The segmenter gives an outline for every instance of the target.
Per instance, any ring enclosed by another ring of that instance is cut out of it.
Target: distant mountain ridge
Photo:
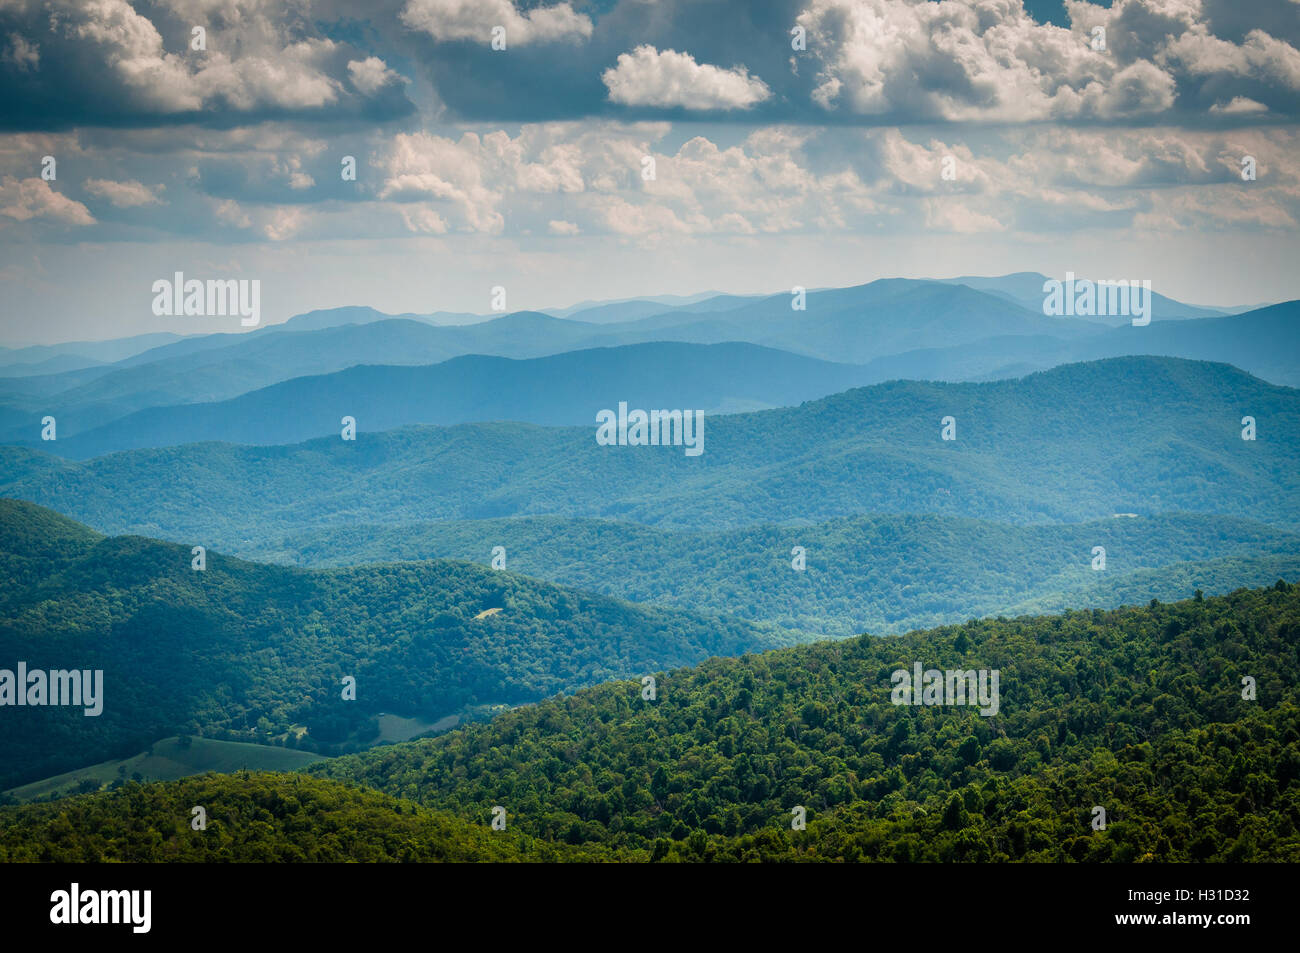
[[[329,374],[362,364],[427,365],[470,354],[526,359],[594,348],[665,342],[704,344],[748,343],[831,362],[861,364],[870,372],[859,383],[905,378],[954,381],[1000,379],[1071,362],[1137,353],[1227,361],[1277,384],[1300,385],[1300,303],[1290,302],[1239,315],[1154,321],[1150,326],[1110,328],[1093,321],[1045,317],[995,293],[941,282],[888,279],[857,287],[808,292],[808,311],[792,311],[788,294],[750,299],[721,296],[641,318],[598,323],[523,311],[466,325],[435,326],[422,319],[391,318],[361,307],[307,314],[299,331],[285,324],[250,333],[185,338],[129,357],[117,363],[55,374],[0,379],[0,441],[22,443],[39,439],[41,419],[55,416],[63,437],[77,436],[152,407],[222,402],[299,377]],[[501,414],[508,419],[530,420],[522,410],[505,407]],[[380,318],[354,324],[359,314]]]
[[[688,458],[679,447],[598,446],[594,426],[555,428],[501,422],[362,433],[354,443],[333,436],[291,446],[243,447],[214,443],[120,452],[76,464],[26,448],[0,447],[0,492],[55,508],[102,530],[189,539],[216,533],[249,541],[283,537],[285,532],[340,523],[379,523],[544,515],[587,517],[701,529],[825,520],[870,513],[932,513],[1018,523],[1068,522],[1107,518],[1115,513],[1210,512],[1300,527],[1300,391],[1268,384],[1227,365],[1166,358],[1128,357],[1062,366],[1021,379],[967,385],[896,381],[843,392],[790,408],[706,418],[704,454]],[[1243,441],[1241,419],[1249,414],[1257,420],[1258,440]],[[941,439],[944,417],[955,418],[956,440]]]
[[[828,362],[743,343],[700,345],[666,342],[584,350],[523,360],[475,355],[458,357],[439,364],[415,366],[357,366],[321,376],[295,378],[221,402],[146,408],[94,429],[40,447],[80,460],[114,451],[211,440],[258,445],[293,443],[338,433],[343,415],[353,416],[362,431],[381,431],[414,424],[450,425],[467,422],[507,420],[554,426],[590,424],[615,393],[635,407],[702,409],[710,414],[788,406],[875,381],[866,368]]]

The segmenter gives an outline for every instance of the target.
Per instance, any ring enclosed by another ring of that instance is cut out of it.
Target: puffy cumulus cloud
[[[162,184],[151,187],[135,180],[120,181],[92,178],[85,181],[84,187],[90,194],[106,200],[115,207],[124,208],[161,204],[160,192],[165,188]]]
[[[418,202],[436,201],[453,207],[469,230],[489,233],[502,231],[505,220],[497,209],[503,193],[485,185],[485,167],[492,151],[478,134],[466,133],[458,141],[421,132],[397,135],[385,153],[376,159],[384,178],[377,197],[383,200]],[[433,218],[421,217],[413,221],[426,226]],[[436,218],[442,222],[442,216],[435,212]]]
[[[1066,0],[1071,29],[1036,22],[1016,0],[812,0],[796,20],[809,32],[808,54],[818,66],[811,98],[825,109],[878,119],[1013,122],[1075,119],[1122,120],[1157,117],[1175,108],[1206,114],[1213,104],[1241,96],[1294,115],[1300,105],[1300,57],[1293,34],[1283,38],[1255,28],[1239,41],[1214,35],[1201,0],[1116,0],[1110,9],[1081,0]],[[1105,49],[1093,50],[1094,29],[1104,31]]]
[[[590,18],[576,12],[568,2],[520,11],[511,0],[408,0],[400,15],[401,21],[413,30],[425,32],[438,41],[469,40],[490,43],[493,27],[504,27],[507,46],[560,41],[579,41],[592,36],[593,24]]]
[[[61,125],[124,125],[188,118],[221,122],[255,121],[274,116],[306,116],[314,118],[391,118],[414,110],[396,76],[376,57],[359,58],[351,47],[319,34],[302,10],[264,0],[167,0],[138,9],[128,0],[20,0],[0,6],[0,34],[22,38],[26,49],[40,49],[38,62],[28,54],[0,59],[0,77],[14,92],[0,108],[0,122],[12,128],[55,128]],[[193,49],[191,30],[202,26],[204,49]]]
[[[1133,225],[1136,231],[1151,233],[1195,232],[1202,230],[1207,222],[1212,222],[1216,229],[1239,231],[1265,229],[1294,232],[1300,225],[1300,188],[1272,189],[1272,199],[1263,204],[1247,190],[1241,189],[1214,195],[1183,191],[1152,195],[1146,208],[1134,216]]]
[[[671,50],[660,51],[649,45],[640,45],[631,52],[619,55],[616,65],[606,70],[601,77],[609,92],[609,100],[622,105],[701,110],[747,109],[771,97],[771,90],[760,78],[750,76],[744,65],[729,69],[697,63],[692,55]]]
[[[502,208],[512,196],[575,194],[588,191],[610,192],[633,187],[640,177],[641,159],[648,152],[651,140],[667,133],[667,124],[640,124],[623,126],[558,123],[524,126],[516,137],[504,132],[466,133],[456,140],[424,132],[397,135],[373,157],[382,181],[375,196],[382,201],[424,203],[437,211],[440,227],[487,233],[501,232],[506,226]],[[403,218],[413,231],[427,231],[428,217]]]
[[[4,240],[19,240],[44,219],[96,226],[95,240],[138,239],[141,228],[233,242],[456,235],[558,239],[572,235],[654,246],[683,237],[811,235],[972,234],[1000,231],[1030,236],[1095,229],[1280,229],[1300,217],[1300,133],[1291,127],[1152,128],[1046,124],[971,131],[945,125],[927,129],[760,126],[743,138],[697,133],[680,142],[668,123],[587,122],[530,123],[512,131],[486,129],[451,137],[423,131],[386,136],[376,132],[347,146],[360,159],[357,182],[339,181],[336,147],[319,152],[317,140],[280,136],[275,152],[259,152],[232,131],[200,130],[216,152],[162,151],[137,159],[114,152],[100,156],[89,141],[45,134],[0,137]],[[128,201],[156,193],[140,181],[166,181],[168,205],[140,204],[127,223],[118,216],[97,224],[84,207],[55,193],[33,174],[33,157],[48,153],[77,155],[76,167],[86,169],[85,195]],[[1253,157],[1258,180],[1241,180],[1242,159]],[[643,177],[644,158],[653,159],[654,177]]]
[[[208,199],[214,221],[224,228],[233,229],[240,233],[239,241],[255,241],[263,239],[275,242],[283,242],[301,235],[318,216],[313,210],[300,206],[247,205],[231,199],[214,200]]]
[[[362,60],[352,60],[347,63],[348,74],[353,86],[364,95],[373,95],[385,86],[402,83],[404,79],[399,74],[388,68],[383,60],[373,55]]]
[[[96,221],[84,204],[69,198],[54,190],[48,182],[38,177],[20,179],[7,175],[0,179],[0,215],[22,223],[38,220],[81,226],[95,225]]]

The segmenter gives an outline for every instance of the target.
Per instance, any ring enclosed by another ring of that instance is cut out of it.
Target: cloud
[[[809,35],[808,54],[818,67],[811,99],[826,110],[885,121],[1028,122],[1082,118],[1108,120],[1160,117],[1175,109],[1204,114],[1214,104],[1240,95],[1294,116],[1300,103],[1300,53],[1291,42],[1254,28],[1240,41],[1214,36],[1200,0],[1116,0],[1110,9],[1080,0],[1066,0],[1071,29],[1036,22],[1016,0],[971,2],[914,0],[812,0],[797,19]]]
[[[438,41],[473,40],[488,44],[491,40],[493,27],[504,27],[507,46],[586,39],[592,35],[593,23],[589,17],[576,13],[568,2],[520,12],[511,0],[409,0],[400,15],[401,21],[413,30],[425,32]]]
[[[250,228],[253,224],[251,217],[246,213],[235,200],[226,199],[214,202],[213,207],[214,216],[219,223],[241,229]]]
[[[744,65],[729,70],[706,64],[698,64],[690,54],[669,50],[659,51],[647,44],[619,56],[615,67],[607,69],[601,76],[612,102],[628,106],[678,107],[690,110],[714,110],[747,109],[771,97],[771,90],[763,81],[750,75]]]
[[[0,58],[0,81],[13,88],[0,107],[0,124],[13,128],[56,128],[69,125],[112,125],[162,122],[179,118],[256,121],[271,116],[301,115],[316,118],[391,118],[414,110],[393,75],[374,57],[358,58],[352,47],[320,34],[311,19],[263,0],[223,3],[175,0],[147,6],[148,16],[126,0],[50,0],[40,4],[0,4],[0,34],[10,37]],[[191,27],[204,27],[204,49],[193,49]]]
[[[1246,115],[1267,112],[1268,108],[1262,104],[1245,97],[1237,96],[1225,104],[1216,103],[1210,107],[1210,112],[1228,115]]]
[[[160,185],[149,187],[136,180],[116,181],[105,179],[88,179],[84,184],[85,189],[91,194],[105,199],[117,208],[125,208],[161,204],[161,199],[158,194],[164,187]]]
[[[262,226],[263,234],[273,241],[283,241],[293,236],[302,228],[306,220],[306,212],[301,208],[290,207],[274,209]]]
[[[53,190],[47,181],[36,177],[21,179],[5,175],[0,181],[0,215],[22,222],[45,220],[80,226],[93,225],[97,222],[84,205]]]
[[[372,56],[362,60],[352,60],[347,63],[348,73],[353,86],[366,95],[372,95],[385,86],[403,81],[401,76],[388,68],[382,59]]]
[[[21,71],[34,71],[39,68],[40,55],[38,46],[20,35],[13,34],[8,37],[4,46],[0,51],[0,62],[11,64]]]
[[[457,141],[425,133],[397,134],[384,156],[377,159],[385,177],[378,198],[402,201],[438,201],[456,207],[469,230],[491,233],[500,231],[505,222],[496,207],[502,197],[501,191],[486,187],[484,174],[488,151],[482,138],[473,133],[467,133]],[[422,231],[446,229],[446,223],[440,214],[408,217],[407,226]]]

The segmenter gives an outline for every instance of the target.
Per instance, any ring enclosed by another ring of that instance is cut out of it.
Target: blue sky
[[[387,0],[365,4],[228,0],[0,0],[0,288],[4,299],[1,345],[112,337],[154,330],[237,330],[228,319],[155,317],[150,284],[177,271],[199,278],[260,278],[265,322],[320,307],[363,303],[388,311],[488,311],[492,287],[505,286],[509,310],[560,306],[581,300],[714,289],[743,292],[862,283],[880,276],[949,276],[1030,270],[1152,280],[1156,290],[1193,303],[1241,304],[1300,297],[1296,233],[1300,209],[1300,5],[1293,0],[1120,0],[1110,5],[1002,0],[896,0],[512,2],[508,0]],[[344,156],[356,158],[356,181],[341,177]],[[1243,158],[1254,159],[1255,180],[1241,178]],[[54,178],[42,177],[44,156],[55,157]]]

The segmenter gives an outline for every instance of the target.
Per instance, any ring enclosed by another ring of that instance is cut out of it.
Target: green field
[[[178,736],[156,742],[149,750],[126,759],[108,761],[34,782],[3,792],[22,802],[26,802],[103,789],[118,780],[169,781],[209,772],[228,773],[244,769],[259,771],[292,771],[321,759],[322,755],[285,748],[191,737],[187,744]]]

